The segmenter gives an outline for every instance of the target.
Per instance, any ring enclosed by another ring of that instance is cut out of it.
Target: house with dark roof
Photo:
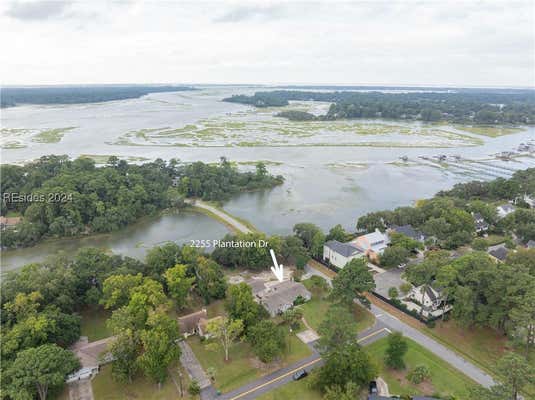
[[[512,205],[507,203],[499,206],[496,208],[498,216],[500,219],[514,212],[515,211],[515,207]]]
[[[398,233],[403,234],[414,240],[424,243],[427,237],[423,232],[419,231],[412,227],[412,225],[408,224],[407,225],[397,226],[398,225],[393,225],[389,230],[389,232],[394,232]]]
[[[305,301],[311,300],[311,293],[306,289],[304,285],[298,282],[288,280],[280,282],[279,281],[265,282],[265,289],[257,293],[254,299],[265,308],[272,317],[283,313],[294,306],[294,302],[299,298],[301,298]]]
[[[199,322],[203,319],[208,319],[207,310],[204,308],[199,311],[178,318],[179,328],[180,334],[186,337],[193,335],[198,334],[198,328]]]
[[[323,260],[330,263],[338,268],[343,268],[347,263],[353,259],[361,257],[364,255],[364,252],[359,249],[351,243],[342,243],[336,240],[330,240],[325,243],[323,249]]]
[[[509,252],[509,251],[505,246],[501,245],[488,250],[488,254],[490,255],[498,261],[503,262],[505,261]]]
[[[439,309],[442,304],[444,299],[440,290],[436,289],[429,285],[421,285],[423,286],[413,287],[407,295],[406,298],[413,300],[423,307],[424,311],[429,312],[435,311]]]

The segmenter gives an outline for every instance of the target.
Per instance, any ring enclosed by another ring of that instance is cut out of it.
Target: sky
[[[419,85],[535,87],[535,1],[389,1],[385,2],[231,1],[196,2],[176,1],[57,1],[1,0],[0,5],[0,43],[2,54],[0,65],[0,81],[2,85],[142,83],[314,84]]]

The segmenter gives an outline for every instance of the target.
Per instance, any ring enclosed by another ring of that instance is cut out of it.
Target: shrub
[[[472,244],[472,248],[475,250],[482,251],[486,251],[488,248],[488,244],[486,240],[482,238],[477,238],[473,240]]]
[[[412,286],[410,283],[406,282],[400,286],[400,288],[401,292],[405,295],[411,290]]]
[[[415,384],[419,384],[431,378],[431,373],[428,367],[424,365],[418,365],[412,370],[407,374],[407,378],[411,383]]]
[[[399,293],[396,287],[390,287],[388,291],[388,296],[391,298],[397,298],[399,295]]]

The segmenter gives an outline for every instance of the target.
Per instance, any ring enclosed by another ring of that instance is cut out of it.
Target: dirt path
[[[225,212],[221,211],[221,210],[206,203],[201,200],[193,200],[187,199],[186,202],[191,205],[205,210],[210,212],[210,213],[214,214],[236,230],[243,233],[251,233],[252,231],[244,224]]]

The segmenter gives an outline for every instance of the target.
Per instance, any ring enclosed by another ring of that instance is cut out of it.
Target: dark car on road
[[[306,377],[308,374],[306,370],[302,370],[293,374],[292,379],[295,381],[297,381]]]

